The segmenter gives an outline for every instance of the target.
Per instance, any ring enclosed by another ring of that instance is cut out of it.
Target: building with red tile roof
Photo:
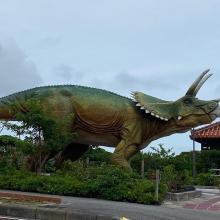
[[[207,126],[197,129],[191,132],[190,138],[195,140],[197,142],[201,143],[201,150],[220,150],[220,122],[216,122]]]

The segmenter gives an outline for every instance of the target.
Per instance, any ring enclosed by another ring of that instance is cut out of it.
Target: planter
[[[192,190],[194,191],[189,191],[176,193],[168,192],[166,194],[166,200],[179,201],[184,201],[189,200],[193,198],[200,197],[202,192],[197,190]]]

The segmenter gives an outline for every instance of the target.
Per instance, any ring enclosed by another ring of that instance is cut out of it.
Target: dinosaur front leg
[[[117,146],[114,152],[111,157],[111,160],[112,164],[117,165],[128,170],[131,170],[130,163],[129,165],[129,160],[132,156],[138,152],[137,146],[135,144],[131,144],[127,145],[125,141],[123,139]]]
[[[89,149],[89,145],[82,144],[76,143],[71,143],[65,147],[63,151],[59,152],[55,157],[55,166],[56,168],[60,168],[65,160],[69,160],[74,161],[78,159]]]

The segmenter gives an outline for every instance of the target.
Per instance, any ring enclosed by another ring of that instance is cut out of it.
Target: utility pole
[[[144,177],[145,171],[145,164],[144,157],[144,153],[145,152],[141,151],[141,176]]]
[[[155,193],[156,201],[158,201],[158,200],[159,196],[158,198],[159,192],[159,188],[160,176],[160,172],[157,168],[156,173],[156,182]]]
[[[144,163],[144,156],[141,161],[141,176],[144,177],[145,170],[144,169],[145,164]]]
[[[196,174],[196,159],[195,144],[194,133],[194,129],[193,127],[191,131],[193,143],[193,150],[192,159],[192,163],[193,167],[192,168],[193,180],[195,180]]]
[[[86,165],[89,166],[90,160],[90,158],[88,157],[86,157]]]

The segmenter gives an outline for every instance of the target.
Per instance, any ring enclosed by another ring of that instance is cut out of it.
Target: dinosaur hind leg
[[[89,149],[89,145],[87,145],[76,143],[72,143],[68,145],[64,148],[64,150],[60,152],[56,157],[55,155],[55,166],[56,168],[60,168],[65,160],[69,160],[74,161],[78,159]]]
[[[132,170],[129,163],[130,158],[138,152],[137,146],[133,144],[127,145],[126,145],[124,140],[122,140],[118,145],[115,150],[111,157],[111,160],[112,164],[117,165],[123,168],[128,170]]]

